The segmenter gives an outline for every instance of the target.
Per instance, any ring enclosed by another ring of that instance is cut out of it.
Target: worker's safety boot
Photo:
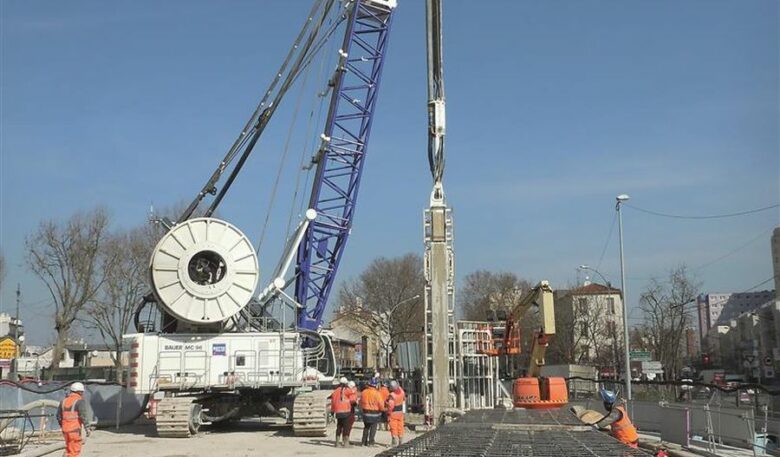
[[[340,437],[336,437],[335,442],[335,447],[340,447],[341,445]]]
[[[343,437],[342,447],[349,448],[351,447],[351,444],[348,437],[346,436]]]
[[[394,437],[392,437],[391,440],[391,446],[393,446],[393,447],[397,445],[398,443],[397,444],[397,439]]]

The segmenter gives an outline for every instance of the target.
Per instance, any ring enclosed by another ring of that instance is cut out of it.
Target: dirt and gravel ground
[[[327,438],[300,438],[293,436],[290,427],[253,421],[243,421],[223,429],[210,429],[189,439],[165,439],[156,437],[153,425],[135,425],[122,428],[118,431],[112,430],[97,430],[87,439],[82,453],[83,457],[179,457],[198,456],[219,457],[267,456],[280,457],[309,455],[320,457],[347,457],[372,456],[386,449],[391,439],[388,431],[378,431],[377,436],[378,447],[366,448],[357,445],[362,435],[362,425],[356,423],[351,435],[352,449],[334,448],[333,439],[335,428],[331,425]],[[407,432],[406,439],[411,439],[413,432]]]

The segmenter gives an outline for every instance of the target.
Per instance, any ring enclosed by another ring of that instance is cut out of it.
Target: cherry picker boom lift
[[[526,375],[513,381],[512,395],[514,407],[534,409],[551,408],[559,408],[568,404],[568,394],[565,379],[556,377],[545,378],[541,376],[541,369],[545,364],[545,355],[550,338],[556,334],[555,324],[553,291],[546,280],[541,282],[521,297],[508,313],[505,326],[494,326],[490,330],[494,337],[481,340],[479,351],[490,356],[516,356],[521,353],[521,343],[519,322],[532,307],[539,312],[539,327],[534,333]]]

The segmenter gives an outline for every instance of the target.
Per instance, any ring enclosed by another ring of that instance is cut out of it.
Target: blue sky
[[[477,269],[509,270],[534,280],[549,278],[558,288],[575,280],[579,264],[597,265],[614,215],[614,196],[628,192],[634,206],[663,212],[690,215],[726,213],[775,204],[779,199],[778,2],[773,0],[735,1],[497,1],[487,2],[447,1],[445,5],[445,74],[448,115],[446,192],[455,212],[458,278]],[[44,288],[23,265],[23,240],[43,218],[63,219],[77,210],[103,205],[111,209],[117,229],[143,223],[151,203],[164,206],[193,197],[244,123],[283,58],[309,8],[309,1],[161,2],[41,1],[1,1],[0,241],[9,269],[0,298],[3,312],[11,309],[16,282],[22,285],[30,342],[47,342],[51,326],[49,300]],[[341,279],[357,274],[372,258],[421,251],[421,218],[431,190],[426,158],[426,111],[423,2],[399,0],[353,233],[342,267]],[[732,219],[700,220],[663,219],[626,208],[624,215],[629,302],[633,308],[647,279],[683,262],[696,269],[744,245],[731,256],[695,271],[705,291],[742,291],[770,277],[769,230],[780,222],[777,210]],[[221,211],[257,241],[293,110],[286,107],[278,115]],[[302,126],[295,127],[279,198],[261,254],[265,270],[276,262],[293,188],[295,165],[308,139]],[[599,269],[614,282],[619,283],[616,229]],[[300,101],[304,113],[314,105],[306,93]],[[285,106],[294,106],[297,94],[291,93]]]

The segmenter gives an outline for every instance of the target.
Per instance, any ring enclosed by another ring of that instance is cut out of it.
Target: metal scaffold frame
[[[458,408],[463,410],[491,408],[495,407],[496,391],[497,359],[479,351],[481,346],[486,338],[491,338],[488,322],[466,321],[457,321],[457,357],[456,370]]]

